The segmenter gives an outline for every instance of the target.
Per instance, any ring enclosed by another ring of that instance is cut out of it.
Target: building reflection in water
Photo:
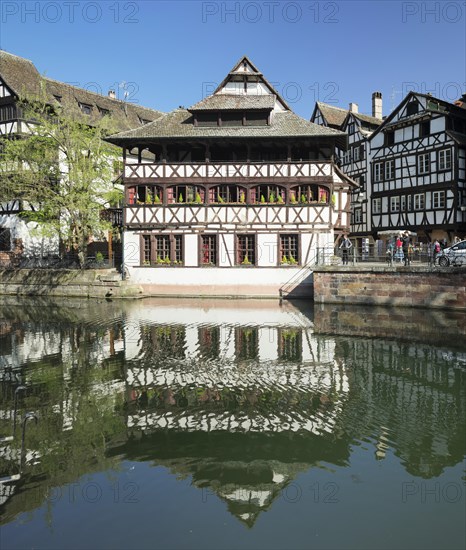
[[[364,330],[361,323],[362,316],[344,308],[324,308],[316,312],[265,302],[180,301],[174,306],[160,299],[126,304],[97,304],[64,309],[57,303],[11,305],[1,310],[0,327],[2,398],[2,434],[11,431],[13,391],[21,383],[29,389],[20,404],[21,411],[36,410],[41,418],[28,437],[28,451],[34,453],[36,465],[29,464],[18,485],[1,485],[6,522],[22,511],[41,505],[38,488],[64,485],[87,473],[116,466],[122,458],[165,466],[179,477],[188,477],[195,486],[224,500],[233,515],[251,527],[257,518],[299,474],[326,463],[345,468],[349,462],[353,445],[368,441],[377,461],[393,452],[410,474],[429,479],[461,461],[464,455],[466,351],[447,337],[454,321],[435,314],[443,327],[443,346],[430,344],[429,330],[423,328],[424,338],[394,337],[400,325],[390,327],[386,312],[365,312]],[[12,451],[18,448],[18,441],[2,448],[2,472],[16,471]],[[429,319],[424,319],[434,333],[439,328]],[[377,325],[384,334],[377,336]]]

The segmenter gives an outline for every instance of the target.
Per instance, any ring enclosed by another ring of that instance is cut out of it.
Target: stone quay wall
[[[359,265],[355,267],[351,266],[339,267],[320,267],[314,269],[314,303],[326,303],[434,308],[445,309],[466,310],[466,268],[451,268],[447,269],[422,267],[367,267]]]
[[[142,290],[139,286],[129,284],[121,279],[121,275],[110,269],[88,270],[41,269],[5,269],[0,269],[0,295],[61,296],[116,298],[142,297]]]

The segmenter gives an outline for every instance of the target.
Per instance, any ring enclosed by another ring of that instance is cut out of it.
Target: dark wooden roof
[[[119,133],[108,138],[110,142],[124,146],[132,142],[149,142],[169,138],[197,138],[201,139],[212,138],[296,138],[328,138],[346,144],[346,134],[337,130],[312,123],[289,111],[279,112],[274,112],[272,118],[272,124],[268,126],[240,126],[236,127],[230,126],[201,127],[193,125],[193,117],[187,109],[177,109],[142,127]]]
[[[74,113],[84,117],[90,125],[104,114],[109,114],[116,124],[117,128],[121,131],[141,126],[142,121],[154,121],[163,114],[159,111],[109,97],[45,77],[42,77],[34,65],[30,60],[0,50],[0,77],[15,96],[26,100],[45,96],[45,100],[52,106],[61,105],[69,113]],[[81,112],[80,104],[90,105],[92,110],[91,115],[86,115]]]
[[[272,110],[275,103],[275,97],[272,95],[260,95],[248,96],[240,94],[226,94],[220,93],[208,97],[197,103],[187,110],[191,112],[200,111],[241,110]]]
[[[324,117],[328,125],[334,127],[340,127],[342,126],[349,111],[350,110],[337,107],[320,102],[315,102]]]

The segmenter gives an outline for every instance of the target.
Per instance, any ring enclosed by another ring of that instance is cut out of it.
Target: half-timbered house
[[[372,95],[372,116],[367,115],[359,112],[358,105],[351,102],[348,110],[339,108],[322,103],[316,102],[311,121],[343,131],[348,134],[348,149],[344,151],[336,151],[343,172],[349,176],[359,185],[351,190],[351,235],[356,238],[359,251],[363,250],[363,241],[370,232],[370,221],[367,211],[367,191],[370,157],[369,138],[382,122],[382,94],[375,91]]]
[[[429,242],[436,239],[451,242],[455,236],[465,237],[466,233],[466,110],[463,103],[453,104],[426,94],[410,92],[399,105],[369,137],[371,161],[369,201],[370,231],[375,240],[380,231],[407,229],[416,232],[420,241]]]
[[[110,115],[119,131],[138,127],[154,120],[162,114],[158,111],[116,99],[114,91],[110,91],[108,97],[103,95],[42,76],[31,61],[4,51],[0,51],[0,139],[9,139],[30,132],[33,125],[32,121],[25,120],[21,107],[21,99],[44,97],[51,107],[61,105],[69,113],[75,113],[82,117],[83,121],[90,125],[101,117]],[[18,216],[23,209],[34,207],[18,199],[4,202],[0,194],[0,258],[3,264],[8,263],[12,254],[23,254],[27,256],[44,255],[57,253],[59,244],[57,239],[41,238],[30,231],[35,224],[27,223]],[[117,226],[121,221],[121,208],[114,211],[109,210],[105,213]],[[117,166],[115,176],[119,175]],[[110,187],[113,182],[106,182]]]
[[[212,95],[188,108],[178,108],[146,126],[110,137],[109,141],[124,148],[125,155],[138,154],[139,162],[126,161],[124,175],[126,201],[124,212],[124,261],[127,274],[136,282],[147,285],[148,291],[160,294],[275,295],[300,267],[312,261],[320,247],[333,246],[335,234],[349,230],[349,190],[354,183],[341,172],[334,161],[334,148],[346,148],[346,136],[339,131],[314,124],[297,116],[249,59],[245,56],[231,70]]]

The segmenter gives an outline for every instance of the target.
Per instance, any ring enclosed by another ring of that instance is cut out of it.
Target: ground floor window
[[[217,247],[217,235],[202,235],[201,238],[200,264],[213,266],[217,265],[217,258],[218,254]]]
[[[182,265],[183,261],[183,244],[182,235],[142,235],[141,257],[143,265]]]
[[[237,265],[255,265],[256,261],[256,248],[255,235],[236,235],[236,261]]]
[[[298,235],[294,234],[280,235],[279,240],[279,264],[289,264],[294,265],[299,263]]]

